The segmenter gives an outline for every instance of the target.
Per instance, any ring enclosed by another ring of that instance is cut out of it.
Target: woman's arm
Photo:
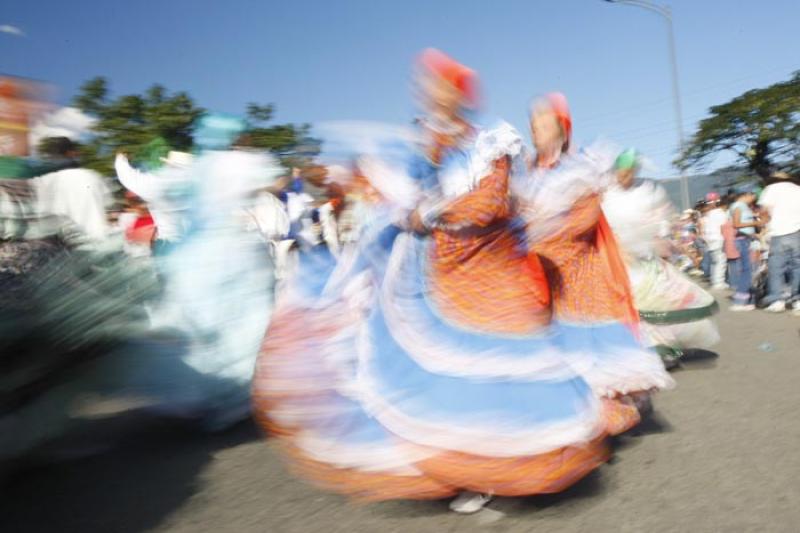
[[[135,169],[130,165],[126,156],[122,154],[117,154],[115,162],[115,169],[120,183],[127,189],[146,201],[151,201],[156,194],[156,179],[153,175],[141,172]]]
[[[733,227],[736,229],[746,228],[751,227],[756,228],[760,226],[759,221],[748,222],[746,223],[741,220],[741,209],[737,208],[733,210]]]
[[[426,226],[433,227],[447,231],[457,231],[471,227],[484,228],[491,225],[496,219],[510,216],[510,197],[508,189],[509,181],[510,159],[506,156],[494,161],[492,172],[481,180],[475,189],[448,202],[422,217]]]

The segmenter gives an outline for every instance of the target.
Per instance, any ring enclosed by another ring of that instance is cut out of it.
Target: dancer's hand
[[[422,235],[429,233],[429,229],[426,227],[418,210],[414,210],[408,217],[408,224],[409,230],[417,234]]]

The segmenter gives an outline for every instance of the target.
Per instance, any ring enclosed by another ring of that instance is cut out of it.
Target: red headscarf
[[[565,138],[564,147],[565,152],[571,143],[572,125],[571,115],[566,97],[560,91],[546,94],[544,98],[554,113],[560,125]]]
[[[420,64],[425,68],[443,79],[458,90],[462,96],[467,107],[474,107],[477,103],[477,77],[476,72],[459,63],[438,49],[428,48],[420,55]]]

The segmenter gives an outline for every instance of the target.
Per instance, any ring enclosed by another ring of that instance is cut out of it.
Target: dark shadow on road
[[[638,437],[654,434],[669,433],[674,431],[674,428],[659,412],[655,411],[646,417],[634,428],[628,432],[629,436]]]
[[[708,350],[700,349],[692,349],[684,352],[683,356],[679,359],[679,364],[673,371],[701,369],[708,369],[716,367],[719,354]]]
[[[517,516],[523,516],[538,513],[550,508],[556,508],[562,505],[571,505],[577,501],[592,500],[600,501],[608,491],[603,476],[603,467],[599,470],[596,470],[568,489],[559,493],[517,498],[502,498],[490,505],[492,508],[505,513]]]
[[[106,532],[135,533],[153,529],[197,491],[201,472],[212,459],[216,451],[261,438],[254,424],[248,421],[224,433],[208,435],[165,420],[142,420],[141,415],[130,414],[119,420],[88,423],[70,438],[80,446],[87,431],[94,436],[94,443],[113,434],[115,441],[109,451],[89,458],[23,467],[14,474],[3,487],[0,505],[0,532]]]
[[[440,516],[450,512],[448,507],[449,503],[449,500],[396,501],[392,501],[370,504],[372,510],[386,517],[397,518],[406,518],[410,516],[419,517],[425,517]]]
[[[655,411],[642,420],[636,427],[621,435],[612,438],[612,445],[615,451],[617,451],[637,445],[641,442],[640,438],[649,435],[655,434],[670,433],[674,431],[674,427],[659,412]],[[610,464],[616,464],[617,460],[615,455],[610,462]]]

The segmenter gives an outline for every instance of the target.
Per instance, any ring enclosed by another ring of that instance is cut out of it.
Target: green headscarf
[[[622,152],[615,161],[614,166],[615,170],[627,170],[638,167],[640,163],[639,158],[639,154],[637,150],[633,148],[629,148]]]
[[[165,140],[160,137],[156,137],[141,148],[136,155],[136,160],[143,166],[152,171],[159,168],[163,165],[162,158],[167,157],[171,149]]]

